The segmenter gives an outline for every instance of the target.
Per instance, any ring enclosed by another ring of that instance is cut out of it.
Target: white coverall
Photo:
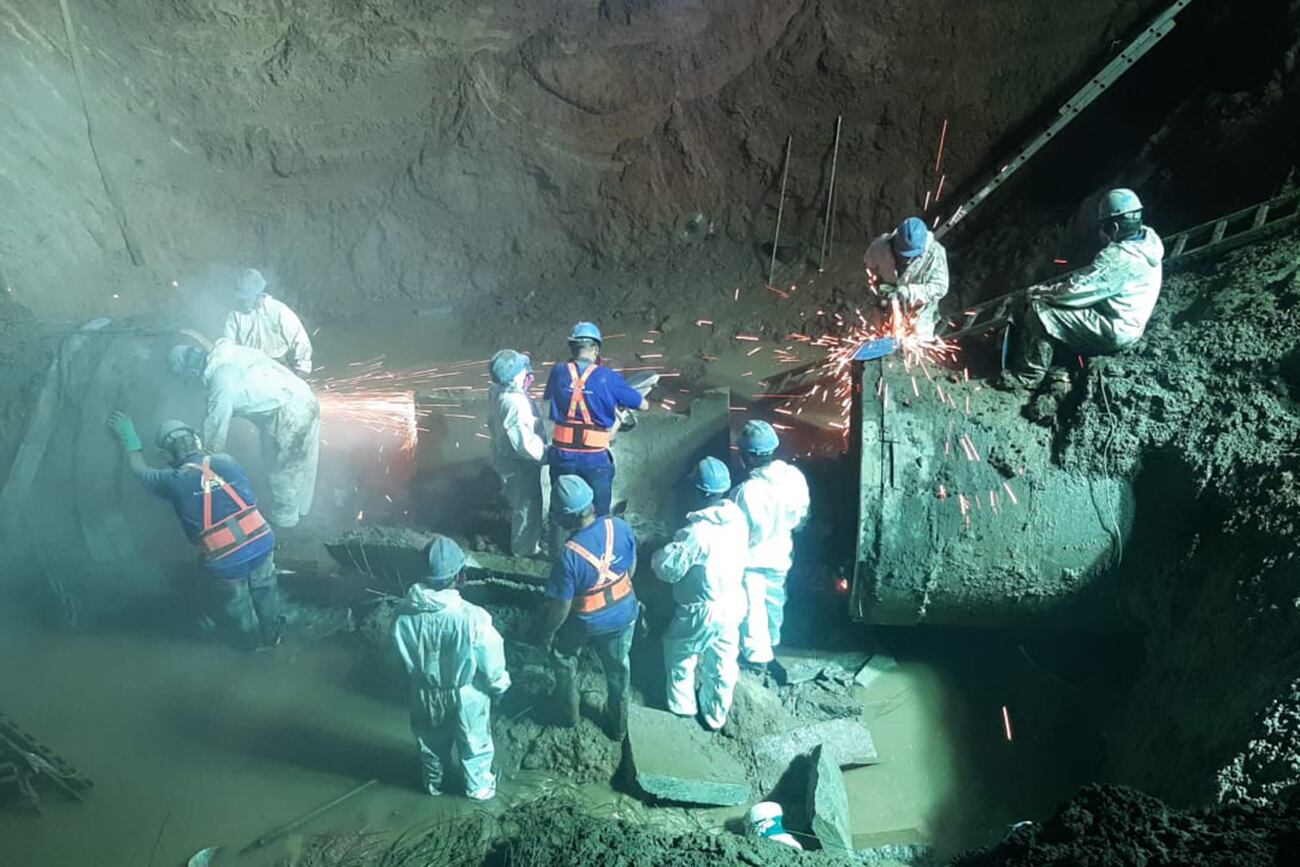
[[[543,499],[541,469],[546,452],[543,424],[535,403],[522,387],[526,372],[521,372],[510,385],[492,384],[490,392],[489,422],[492,464],[502,479],[505,495],[511,511],[511,553],[516,556],[528,556],[538,551],[543,529]]]
[[[786,577],[792,563],[792,533],[803,525],[809,515],[810,497],[805,477],[798,469],[781,460],[773,460],[770,464],[754,469],[746,480],[733,491],[732,498],[747,517],[749,529],[749,554],[743,580],[747,596],[747,611],[741,627],[741,648],[743,658],[749,662],[761,664],[774,660],[773,648],[780,643],[786,597]]]
[[[928,235],[924,252],[910,260],[901,274],[897,272],[892,243],[895,231],[876,238],[869,246],[864,256],[864,266],[882,285],[895,286],[903,307],[915,310],[915,332],[917,336],[926,339],[932,338],[940,318],[939,303],[949,290],[949,274],[945,247],[932,235]]]
[[[309,335],[296,314],[287,305],[267,294],[263,294],[252,312],[231,310],[226,319],[223,336],[239,345],[259,350],[305,377],[312,373],[312,346]]]
[[[320,433],[320,414],[318,400],[307,383],[258,350],[237,345],[224,338],[217,341],[209,355],[201,377],[208,390],[208,407],[203,429],[203,443],[212,452],[224,452],[231,417],[244,417],[260,428],[264,459],[269,461],[269,496],[261,505],[266,518],[277,527],[292,527],[311,510],[317,473]]]
[[[445,760],[450,759],[453,745],[464,777],[465,791],[471,797],[483,801],[495,793],[496,782],[492,769],[494,746],[490,726],[491,698],[502,696],[512,682],[506,669],[502,639],[486,610],[464,600],[455,588],[436,590],[418,582],[409,588],[393,625],[393,635],[397,650],[410,676],[410,721],[421,758],[424,784],[430,795],[441,795]]]
[[[1033,374],[1045,373],[1052,360],[1052,348],[1048,336],[1079,353],[1098,355],[1113,353],[1131,346],[1140,339],[1157,302],[1162,282],[1163,242],[1151,228],[1144,228],[1140,237],[1110,243],[1100,250],[1088,267],[1059,283],[1038,288],[1043,295],[1031,303],[1032,314],[1026,317],[1024,366]]]
[[[744,513],[729,499],[687,514],[687,525],[676,533],[674,540],[655,554],[651,565],[657,577],[672,585],[676,611],[663,640],[669,711],[692,717],[701,709],[705,723],[714,730],[724,727],[738,676],[739,628],[747,607],[743,573],[749,554],[749,528]],[[696,698],[696,671],[699,666],[698,705]]]

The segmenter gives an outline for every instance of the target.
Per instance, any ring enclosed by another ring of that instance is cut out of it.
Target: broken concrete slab
[[[868,660],[871,655],[861,651],[848,651],[814,656],[778,656],[778,670],[777,681],[782,685],[793,685],[813,680],[823,676],[844,673],[851,675],[858,671]]]
[[[858,720],[837,719],[809,724],[785,733],[765,736],[756,740],[754,744],[755,757],[764,771],[764,778],[775,782],[796,757],[809,754],[816,746],[823,746],[828,758],[841,768],[877,764],[879,760],[870,731]]]
[[[500,578],[538,586],[546,586],[551,568],[551,561],[532,558],[517,557],[485,551],[472,551],[467,553],[465,569],[468,578]]]
[[[875,654],[856,673],[854,679],[857,684],[864,687],[868,686],[881,675],[896,668],[898,664],[894,657],[884,654]]]
[[[853,848],[849,803],[843,775],[838,765],[824,746],[819,744],[813,750],[808,780],[807,807],[811,829],[823,849],[841,852],[850,852]]]
[[[717,736],[704,731],[694,719],[679,717],[668,712],[634,705],[629,708],[627,747],[632,771],[637,784],[645,793],[658,799],[680,803],[716,806],[733,806],[751,800],[751,788],[739,763],[717,743]]]

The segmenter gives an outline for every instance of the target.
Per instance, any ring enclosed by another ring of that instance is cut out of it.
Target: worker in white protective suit
[[[884,301],[898,301],[902,311],[912,322],[915,336],[924,339],[933,338],[939,321],[939,302],[949,291],[949,277],[946,250],[919,217],[908,217],[895,231],[882,235],[871,242],[862,260],[872,286]]]
[[[744,581],[747,599],[746,614],[741,626],[741,656],[747,664],[761,668],[774,659],[773,648],[780,644],[786,598],[786,578],[792,564],[793,533],[805,524],[809,515],[810,497],[806,479],[793,465],[774,457],[780,440],[770,424],[759,419],[746,422],[740,434],[738,446],[741,462],[750,475],[733,492],[731,497],[748,519],[749,549]]]
[[[310,338],[300,319],[292,309],[266,291],[267,281],[257,269],[247,269],[240,275],[234,295],[235,306],[227,316],[223,336],[239,345],[259,350],[305,378],[312,373],[312,346]]]
[[[533,380],[530,356],[505,348],[494,355],[490,363],[491,386],[488,423],[491,437],[491,462],[501,478],[511,515],[510,551],[515,556],[534,556],[540,552],[544,516],[541,471],[547,451],[543,425],[535,403],[527,392]]]
[[[693,717],[698,714],[706,727],[715,731],[725,726],[739,672],[739,628],[747,607],[743,575],[749,554],[749,526],[743,511],[725,496],[732,486],[727,464],[710,456],[699,463],[691,477],[698,506],[687,514],[687,524],[651,560],[656,577],[672,585],[676,611],[664,637],[668,709],[676,715]]]
[[[1059,350],[1082,355],[1104,355],[1119,352],[1135,344],[1142,336],[1159,297],[1162,280],[1163,243],[1155,231],[1143,225],[1143,205],[1135,193],[1127,189],[1113,189],[1101,198],[1098,209],[1099,233],[1104,245],[1089,266],[1056,283],[1032,287],[1021,327],[1018,367],[1003,372],[997,384],[1002,389],[1037,388],[1044,380]],[[1058,366],[1054,379],[1067,382],[1066,369]]]
[[[492,701],[505,693],[512,683],[505,663],[503,641],[487,611],[463,599],[457,587],[466,562],[466,554],[455,541],[438,534],[428,548],[429,575],[409,588],[394,621],[393,638],[399,655],[410,676],[410,721],[421,759],[424,786],[431,796],[443,793],[445,768],[454,752],[462,772],[465,793],[471,800],[486,801],[496,794],[496,779],[492,769],[494,750],[490,721]]]
[[[250,420],[261,432],[264,460],[269,466],[269,490],[263,510],[270,523],[281,528],[293,527],[311,510],[316,480],[320,438],[320,413],[318,401],[308,384],[258,350],[240,346],[224,338],[217,341],[209,353],[195,346],[180,345],[173,347],[168,358],[173,370],[183,377],[200,380],[208,390],[207,410],[201,438],[213,452],[224,452],[231,419],[237,416]]]

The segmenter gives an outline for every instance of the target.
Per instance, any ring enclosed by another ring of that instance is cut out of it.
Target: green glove
[[[117,438],[126,452],[142,451],[142,446],[131,418],[121,411],[114,411],[108,416],[107,423],[108,428]]]

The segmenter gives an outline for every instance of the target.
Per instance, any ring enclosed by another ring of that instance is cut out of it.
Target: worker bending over
[[[200,380],[208,389],[207,412],[203,427],[203,441],[214,451],[224,450],[232,417],[245,417],[261,430],[264,459],[269,463],[269,493],[265,516],[279,528],[293,527],[310,511],[314,493],[319,451],[320,423],[319,404],[309,385],[261,352],[220,338],[209,353],[195,346],[174,346],[168,357],[173,370],[184,378]]]
[[[428,575],[409,587],[393,624],[393,638],[399,655],[409,674],[410,721],[421,759],[424,786],[430,795],[443,794],[444,772],[454,750],[462,772],[465,793],[471,800],[486,801],[496,794],[496,779],[492,769],[494,750],[490,719],[491,702],[505,693],[512,682],[505,663],[503,641],[486,610],[463,599],[457,587],[467,559],[457,542],[436,534],[427,551]]]
[[[593,489],[595,514],[600,518],[610,513],[614,467],[610,446],[618,408],[645,410],[649,408],[646,398],[628,384],[620,374],[600,362],[602,338],[599,327],[589,322],[578,322],[568,340],[571,357],[569,362],[556,365],[551,369],[543,398],[550,403],[550,417],[554,425],[551,448],[548,460],[552,485],[563,475],[576,475],[585,480]],[[558,536],[553,532],[552,539],[558,543]]]
[[[715,731],[725,726],[739,672],[739,627],[748,606],[743,581],[748,554],[749,528],[744,512],[725,496],[731,487],[730,473],[723,462],[710,456],[699,463],[692,474],[694,509],[687,514],[687,525],[651,559],[655,575],[672,586],[677,609],[664,637],[664,655],[667,678],[668,709],[675,714],[694,717],[698,712],[705,726]]]
[[[997,383],[1001,389],[1037,388],[1043,381],[1058,349],[1082,355],[1109,355],[1134,345],[1142,336],[1159,297],[1162,280],[1163,243],[1155,231],[1143,225],[1143,204],[1132,190],[1115,188],[1102,197],[1098,209],[1099,235],[1105,245],[1086,268],[1056,283],[1032,287],[1020,331],[1019,367],[1005,371]],[[1065,370],[1058,367],[1058,378],[1065,380]]]
[[[488,424],[491,437],[491,460],[502,481],[511,516],[510,553],[515,556],[533,556],[540,551],[543,517],[543,497],[541,481],[541,468],[547,452],[543,425],[535,403],[526,391],[534,382],[529,355],[505,348],[494,355],[490,363],[491,386]]]
[[[236,344],[258,350],[305,378],[312,373],[312,346],[309,335],[296,314],[289,307],[266,292],[267,281],[257,269],[247,269],[240,275],[234,297],[235,307],[227,316],[223,336]]]
[[[281,641],[280,599],[273,557],[275,538],[272,529],[260,513],[247,475],[229,455],[206,452],[196,430],[181,421],[166,421],[157,429],[156,446],[168,457],[169,469],[150,469],[143,456],[141,443],[131,418],[118,410],[109,415],[107,423],[125,451],[129,469],[151,493],[170,502],[189,541],[202,549],[201,559],[205,570],[215,579],[211,586],[221,606],[218,618],[236,631],[247,650],[275,646]]]
[[[584,647],[592,645],[604,671],[607,684],[607,735],[620,741],[626,734],[630,680],[629,654],[641,608],[631,585],[637,557],[635,538],[627,524],[618,517],[596,517],[591,486],[577,475],[562,475],[552,486],[552,508],[569,537],[563,548],[553,556],[554,563],[546,591],[549,601],[540,630],[543,647],[552,651],[556,666],[556,684],[563,724],[571,726],[579,722],[578,657]]]
[[[884,300],[898,300],[903,311],[912,315],[915,336],[924,339],[933,339],[939,319],[939,303],[949,290],[949,276],[946,251],[919,217],[909,217],[894,231],[876,238],[867,248],[863,261],[870,279]]]
[[[802,472],[774,456],[780,440],[770,424],[759,419],[746,422],[741,432],[738,445],[741,461],[749,476],[733,491],[732,498],[747,518],[749,534],[748,562],[743,576],[748,606],[741,627],[741,653],[746,663],[761,667],[774,659],[773,648],[780,644],[786,597],[786,578],[792,563],[792,533],[803,526],[809,516],[810,494]]]

